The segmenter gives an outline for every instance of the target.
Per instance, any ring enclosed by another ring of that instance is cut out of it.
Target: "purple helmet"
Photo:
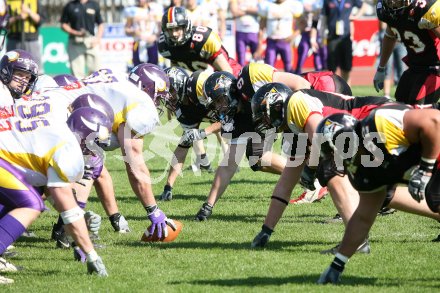
[[[80,142],[84,154],[88,153],[93,149],[95,142],[100,147],[107,147],[110,143],[110,137],[112,126],[110,119],[102,112],[96,109],[89,107],[82,107],[73,111],[67,120],[67,124],[71,131],[76,135]]]
[[[95,94],[83,94],[78,97],[74,100],[70,106],[70,108],[72,112],[80,108],[85,107],[89,107],[100,111],[105,114],[108,117],[112,124],[113,124],[114,120],[114,112],[110,104],[101,97]]]
[[[61,87],[69,85],[78,81],[79,81],[76,77],[69,74],[60,74],[53,77],[53,78],[58,85],[59,86]]]
[[[168,77],[157,65],[146,63],[142,63],[133,68],[129,73],[128,77],[129,81],[136,85],[142,90],[148,94],[153,100],[156,106],[160,109],[161,99],[165,105],[165,101],[169,98],[170,92],[169,94],[170,82]]]
[[[8,88],[14,98],[20,98],[24,94],[31,94],[37,80],[39,68],[37,64],[31,54],[23,50],[19,49],[7,51],[0,61],[0,79]],[[24,72],[30,74],[29,82],[15,76],[16,71]],[[14,88],[10,86],[10,82],[14,80],[21,86],[18,88]]]

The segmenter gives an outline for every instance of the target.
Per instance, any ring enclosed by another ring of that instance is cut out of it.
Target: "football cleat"
[[[0,272],[16,272],[23,269],[20,267],[16,266],[9,262],[5,259],[1,257],[0,258]]]
[[[384,207],[378,212],[378,215],[383,216],[390,215],[397,211],[396,210],[392,208]]]
[[[367,239],[357,248],[356,253],[370,254],[370,247],[369,240]],[[321,251],[320,254],[331,254],[335,255],[338,251],[340,246],[340,243],[335,246],[329,249]]]
[[[291,199],[290,202],[292,204],[298,204],[311,203],[319,201],[327,195],[328,193],[327,187],[319,187],[321,188],[317,188],[313,191],[308,189],[304,189],[303,193],[297,198],[295,199]]]
[[[341,223],[343,222],[343,220],[339,213],[338,212],[335,216],[329,219],[323,221],[324,224],[328,224]]]
[[[30,238],[35,238],[38,236],[32,231],[26,230],[22,233],[21,237]]]
[[[130,229],[128,223],[125,218],[124,216],[119,213],[117,213],[109,217],[110,222],[115,232],[118,232],[122,234],[130,232]]]
[[[12,279],[10,279],[0,275],[0,284],[10,284],[14,283],[14,280]]]
[[[206,221],[211,216],[212,212],[213,206],[207,203],[203,203],[203,204],[198,213],[196,214],[195,219],[197,221]]]

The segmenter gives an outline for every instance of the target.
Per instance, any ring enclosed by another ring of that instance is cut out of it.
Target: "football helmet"
[[[284,84],[274,82],[276,83],[268,83],[259,88],[251,99],[252,114],[254,126],[257,132],[261,134],[274,127],[278,132],[284,121],[284,112],[283,114],[284,103],[294,92]]]
[[[192,25],[191,20],[190,20],[185,8],[181,7],[170,7],[164,12],[162,19],[162,31],[165,38],[165,42],[170,46],[177,46],[181,45],[185,43],[191,39]],[[176,39],[172,34],[172,30],[178,28],[183,28],[183,35],[180,39]]]
[[[338,151],[344,153],[352,146],[357,150],[359,142],[356,132],[356,128],[359,124],[357,119],[353,116],[349,114],[343,113],[336,113],[329,116],[321,120],[316,129],[316,133],[322,135],[323,141],[321,145],[321,157],[327,158],[331,155]],[[347,135],[343,137],[342,136],[343,140],[338,139],[338,135],[344,134]]]
[[[102,148],[108,147],[110,143],[110,136],[112,127],[112,123],[107,115],[96,109],[89,107],[82,107],[73,111],[67,120],[67,124],[70,129],[76,136],[82,148],[83,154],[88,154],[96,148],[95,144]]]
[[[106,115],[112,124],[113,124],[114,120],[114,112],[110,104],[106,101],[100,96],[95,94],[83,94],[78,97],[74,100],[70,106],[71,113],[78,109],[84,107],[89,107],[98,110]]]
[[[53,77],[53,78],[58,85],[59,86],[61,87],[66,86],[79,81],[75,76],[68,74],[60,74]]]
[[[383,0],[383,4],[384,10],[388,12],[391,16],[395,16],[400,13],[414,1],[412,0]]]
[[[204,83],[203,88],[203,94],[206,101],[206,106],[208,110],[212,111],[214,119],[223,123],[228,123],[236,113],[238,105],[237,91],[236,87],[237,81],[234,75],[225,71],[218,71],[211,74]]]
[[[19,49],[7,51],[0,61],[0,79],[8,88],[13,98],[17,99],[21,97],[23,94],[28,95],[32,93],[33,89],[38,78],[38,74],[39,68],[37,64],[31,54],[23,50]],[[30,74],[30,78],[29,81],[26,81],[22,78],[20,78],[15,75],[16,71],[24,72]],[[17,87],[12,87],[10,84],[13,80],[20,85]]]
[[[170,85],[170,81],[166,73],[160,69],[157,65],[146,63],[142,63],[133,68],[129,73],[128,77],[129,81],[136,85],[140,89],[148,94],[153,100],[161,115],[163,111],[160,104],[166,104],[166,101],[169,100],[170,93],[169,92]]]
[[[184,69],[180,67],[173,66],[165,69],[164,72],[168,76],[170,83],[170,92],[169,99],[165,101],[165,105],[169,110],[174,112],[176,108],[177,104],[181,102],[185,93],[186,83],[189,77],[188,73]]]

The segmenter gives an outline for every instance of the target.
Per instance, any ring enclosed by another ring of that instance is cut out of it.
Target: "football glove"
[[[378,67],[373,80],[374,87],[376,90],[378,92],[383,89],[384,85],[385,75],[386,77],[385,67],[378,66]]]
[[[202,206],[197,214],[196,213],[195,220],[198,221],[206,221],[211,216],[212,212],[213,206],[205,202]]]
[[[99,277],[107,277],[108,275],[106,268],[101,258],[101,257],[97,256],[99,257],[94,261],[90,261],[92,262],[87,261],[87,269],[89,274],[97,273]]]
[[[148,230],[149,235],[153,235],[156,230],[157,230],[157,234],[158,238],[162,238],[162,236],[167,237],[168,235],[168,231],[166,227],[167,225],[169,226],[175,231],[177,227],[173,221],[173,220],[167,218],[165,214],[156,206],[156,207],[153,212],[151,212],[148,216],[148,217],[152,223],[149,229]]]
[[[117,232],[122,233],[126,233],[130,232],[130,229],[128,223],[125,218],[124,216],[119,213],[117,213],[109,217],[110,222],[116,233]]]
[[[207,137],[205,130],[201,129],[202,130],[196,129],[189,129],[185,130],[181,138],[179,145],[186,146],[191,146],[194,141],[198,141],[203,139]]]
[[[101,216],[100,216],[92,211],[87,211],[84,215],[85,220],[89,231],[95,234],[97,234],[100,228],[102,220]]]
[[[262,229],[256,236],[252,242],[251,244],[251,248],[263,248],[268,242],[272,233],[273,233],[273,230],[263,224]]]
[[[172,187],[168,185],[165,185],[163,193],[161,194],[159,200],[164,201],[171,201],[172,199]]]
[[[314,184],[316,177],[316,175],[317,169],[313,169],[305,165],[305,166],[301,174],[300,181],[301,186],[309,190],[314,191],[316,188]]]
[[[340,276],[345,268],[345,264],[348,259],[345,262],[338,257],[337,253],[333,261],[329,267],[323,272],[317,282],[317,284],[328,284],[326,283],[338,284],[340,281]]]
[[[431,178],[433,169],[435,164],[435,160],[429,160],[422,158],[420,165],[411,172],[411,176],[408,185],[408,190],[412,197],[418,202],[419,202],[425,198],[425,191],[428,184]]]

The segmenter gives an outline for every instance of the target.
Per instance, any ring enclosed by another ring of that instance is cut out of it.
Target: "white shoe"
[[[0,275],[0,284],[10,284],[14,283],[14,280],[12,279],[7,278]]]
[[[303,192],[298,198],[290,200],[291,205],[292,204],[297,204],[312,203],[320,200],[328,194],[328,192],[327,187],[321,187],[321,185],[316,180],[314,184],[316,189],[313,191],[310,190],[305,188]]]
[[[1,257],[0,258],[0,272],[15,272],[19,270],[16,266],[11,263],[10,263],[5,259]]]

